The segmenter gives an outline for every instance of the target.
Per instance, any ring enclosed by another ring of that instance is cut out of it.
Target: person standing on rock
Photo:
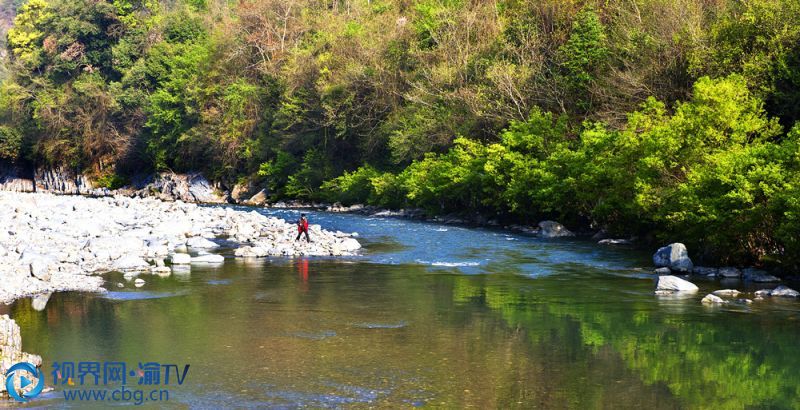
[[[296,241],[300,240],[302,234],[305,233],[305,237],[308,243],[310,240],[308,232],[308,228],[309,224],[305,214],[301,214],[300,218],[297,222],[298,234],[295,240]]]

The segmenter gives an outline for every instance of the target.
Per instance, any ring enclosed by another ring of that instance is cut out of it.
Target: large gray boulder
[[[142,186],[139,192],[140,196],[155,196],[160,199],[167,201],[180,201],[192,203],[225,203],[225,198],[218,194],[209,181],[199,173],[180,174],[170,173],[162,173],[154,176]]]
[[[570,237],[575,236],[575,234],[559,223],[554,221],[542,221],[538,223],[539,230],[538,235],[543,238],[547,238]]]
[[[688,252],[684,244],[680,243],[674,243],[661,248],[654,254],[653,259],[654,265],[657,267],[669,267],[672,271],[683,272],[691,272],[693,268],[693,264],[688,255]]]
[[[659,276],[656,287],[656,292],[696,292],[700,289],[692,283],[672,275],[666,275],[662,276]]]

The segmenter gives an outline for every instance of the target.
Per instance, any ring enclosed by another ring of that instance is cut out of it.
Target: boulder
[[[171,259],[171,263],[174,265],[181,265],[190,264],[192,259],[190,255],[189,254],[181,253],[176,253],[172,255]]]
[[[233,188],[230,193],[231,200],[235,203],[241,203],[252,196],[254,194],[255,186],[252,182],[247,182],[245,183],[237,183]]]
[[[729,278],[736,278],[741,277],[741,272],[738,268],[732,267],[722,267],[718,269],[718,274],[720,277]]]
[[[3,382],[0,385],[0,393],[5,391],[5,371],[14,364],[20,362],[28,362],[38,367],[42,365],[42,360],[40,356],[22,352],[21,347],[22,342],[20,329],[16,322],[7,315],[0,315],[0,378]]]
[[[539,236],[545,238],[571,237],[575,235],[560,223],[553,221],[541,221],[538,225],[539,230],[538,233]]]
[[[725,302],[723,299],[713,294],[707,294],[701,301],[701,303],[714,305],[715,304],[724,304]]]
[[[344,238],[338,245],[341,250],[345,252],[354,252],[360,249],[361,247],[360,243],[356,239],[350,238]]]
[[[215,248],[219,246],[215,243],[205,238],[201,237],[192,237],[187,240],[186,245],[191,248],[200,249],[206,249]]]
[[[266,204],[268,200],[268,192],[264,189],[262,189],[245,201],[245,204],[255,206],[262,206]]]
[[[670,269],[666,267],[661,267],[663,268],[656,268],[654,271],[655,274],[660,275],[671,275],[672,273]]]
[[[692,274],[702,276],[717,276],[718,274],[718,269],[716,268],[707,267],[695,266],[692,271]]]
[[[679,272],[691,272],[693,268],[693,264],[688,255],[688,252],[685,246],[681,243],[674,243],[661,248],[654,254],[653,259],[654,265],[657,267],[669,267],[671,270]]]
[[[36,295],[32,297],[32,306],[34,310],[38,311],[42,311],[45,309],[51,295],[51,293],[46,293],[42,294]]]
[[[755,292],[754,293],[756,299],[762,299],[771,295],[771,290],[767,289],[763,289]]]
[[[30,270],[32,276],[43,281],[49,281],[51,278],[50,267],[51,263],[47,260],[43,258],[32,261],[29,266]]]
[[[785,286],[779,286],[769,292],[769,296],[780,297],[796,297],[794,298],[800,297],[800,292]]]
[[[713,295],[721,297],[736,297],[742,293],[737,290],[731,289],[720,289],[722,290],[717,290],[711,293],[713,294]]]
[[[120,258],[114,262],[114,269],[123,272],[131,272],[146,271],[150,269],[150,265],[146,261],[140,257],[131,255],[127,255]]]
[[[700,289],[697,286],[690,282],[682,279],[675,276],[669,275],[659,276],[657,282],[656,291],[683,292],[696,292]]]

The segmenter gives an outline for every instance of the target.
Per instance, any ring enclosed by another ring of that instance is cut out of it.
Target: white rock
[[[146,283],[143,279],[139,278],[136,278],[134,282],[135,287],[142,287]]]
[[[49,260],[44,258],[40,259],[34,260],[29,264],[31,275],[43,281],[49,281],[51,277],[50,268],[51,264]]]
[[[171,259],[171,263],[174,265],[179,265],[190,264],[192,259],[190,255],[189,254],[181,253],[176,253],[172,255]]]
[[[672,275],[665,275],[663,276],[659,276],[656,288],[657,291],[688,292],[696,292],[700,289],[692,283]]]
[[[711,293],[714,295],[721,297],[736,297],[740,295],[741,293],[740,291],[732,289],[724,289],[720,290],[717,290]]]
[[[215,243],[205,238],[201,237],[193,237],[188,239],[186,245],[191,248],[200,249],[206,249],[215,248],[219,246]]]
[[[661,248],[654,254],[653,259],[654,265],[657,267],[669,267],[672,271],[685,272],[691,272],[693,268],[693,264],[688,255],[688,252],[685,246],[681,243],[674,243]]]
[[[150,269],[150,265],[146,261],[140,257],[131,255],[127,255],[129,256],[124,256],[114,262],[114,269],[122,272],[133,271],[145,271]]]
[[[724,304],[725,302],[724,300],[717,296],[712,294],[707,294],[701,301],[701,303],[706,304]]]
[[[220,263],[224,262],[224,257],[220,255],[210,254],[202,255],[190,258],[192,263]]]

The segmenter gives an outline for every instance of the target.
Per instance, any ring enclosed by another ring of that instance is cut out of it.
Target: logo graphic
[[[26,362],[20,362],[10,367],[7,372],[5,382],[6,390],[11,397],[20,402],[26,402],[40,394],[44,387],[44,379],[42,374],[33,364]],[[19,391],[15,385],[17,379],[19,382]],[[35,385],[31,379],[32,377],[35,381]]]

